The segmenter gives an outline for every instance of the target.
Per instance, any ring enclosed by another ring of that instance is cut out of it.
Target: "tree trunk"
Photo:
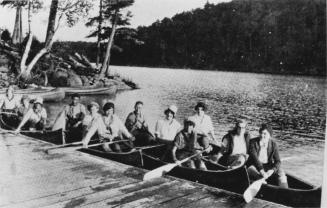
[[[22,8],[19,4],[16,9],[16,16],[14,29],[12,39],[12,43],[15,44],[21,44],[22,40]]]
[[[101,45],[101,38],[102,22],[102,1],[104,0],[100,0],[99,13],[99,21],[98,30],[97,49],[96,66],[98,69],[99,67],[100,59],[101,47],[100,49]]]
[[[57,13],[58,7],[58,1],[60,0],[52,0],[51,3],[49,15],[47,31],[45,42],[45,48],[46,48],[50,49],[52,45],[52,41],[55,31],[55,26]]]
[[[118,9],[116,9],[114,16],[114,21],[112,27],[112,29],[110,37],[108,41],[106,52],[105,58],[102,65],[100,77],[109,76],[109,68],[110,60],[111,50],[113,43],[115,33],[117,25],[118,18],[117,17],[118,13]]]
[[[26,61],[28,57],[29,52],[31,47],[33,36],[32,31],[31,33],[30,31],[29,36],[27,43],[25,47],[24,53],[21,60],[20,67],[20,74],[24,74],[26,71]]]

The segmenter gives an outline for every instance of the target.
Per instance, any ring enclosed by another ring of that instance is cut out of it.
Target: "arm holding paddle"
[[[18,134],[21,130],[21,129],[27,122],[30,118],[32,114],[32,109],[30,109],[23,117],[22,121],[20,123],[17,128],[14,132],[16,134]]]

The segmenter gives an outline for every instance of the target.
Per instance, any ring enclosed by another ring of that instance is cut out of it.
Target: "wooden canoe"
[[[268,184],[263,184],[257,196],[257,197],[265,200],[270,201],[288,206],[297,207],[320,207],[321,200],[322,188],[320,187],[316,187],[308,182],[305,181],[291,174],[287,174],[289,188],[283,188],[278,186],[272,181],[268,180]]]
[[[32,99],[36,97],[42,97],[44,102],[54,102],[61,101],[65,96],[65,92],[62,90],[58,88],[48,87],[44,87],[46,88],[32,88],[15,90],[15,94],[22,95],[29,95]],[[6,89],[1,89],[0,92],[0,96],[5,96]]]
[[[113,85],[114,86],[106,87],[100,87],[96,88],[92,86],[90,87],[63,87],[59,88],[61,89],[67,94],[65,95],[70,95],[76,93],[80,95],[108,95],[115,94],[117,90],[117,87]]]
[[[95,147],[91,147],[86,149],[82,149],[81,151],[104,158],[108,159],[125,164],[133,166],[142,168],[142,158],[141,151],[137,150],[130,150],[130,148],[125,148],[124,144],[119,144],[121,148],[123,151],[119,153],[120,152],[108,152],[104,151],[101,145]]]
[[[59,129],[54,131],[50,130],[40,131],[22,131],[21,134],[34,138],[38,139],[52,143],[57,144],[71,143],[72,142],[80,141],[82,139],[78,136],[73,136],[73,135],[63,131],[62,129]],[[13,123],[11,123],[7,122],[0,114],[0,127],[3,129],[10,130],[14,131],[17,128],[18,124],[17,122]],[[66,136],[69,135],[69,137]]]
[[[246,168],[243,166],[239,168],[231,170],[227,170],[224,166],[212,163],[206,160],[204,160],[208,170],[204,171],[202,170],[183,167],[178,166],[168,173],[169,175],[188,180],[223,189],[238,193],[243,193],[249,185],[249,180]],[[159,159],[163,154],[166,147],[160,147],[156,148],[147,149],[142,151],[142,156],[145,169],[151,170],[167,164]]]
[[[249,181],[246,169],[243,167],[237,169],[231,170],[227,170],[222,166],[205,161],[209,170],[207,171],[198,170],[184,167],[176,167],[168,174],[176,177],[216,187],[228,190],[235,192],[240,193],[244,192],[249,185]],[[83,149],[82,151],[101,157],[116,161],[122,163],[150,170],[154,169],[167,164],[159,159],[167,148],[164,146],[151,148],[140,151],[134,150],[120,153],[114,152],[106,152],[99,146],[97,147],[92,147],[87,149]]]

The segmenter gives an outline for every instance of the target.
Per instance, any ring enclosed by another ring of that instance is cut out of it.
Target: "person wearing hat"
[[[134,111],[130,113],[129,114],[126,119],[125,124],[125,125],[127,129],[135,138],[134,144],[137,146],[145,146],[150,144],[154,142],[156,140],[155,139],[151,132],[149,131],[147,122],[143,113],[143,102],[141,101],[137,101],[134,106]]]
[[[21,105],[19,106],[17,111],[18,119],[21,121],[26,113],[28,112],[31,107],[30,102],[30,97],[26,95],[24,95],[23,97],[22,95],[21,101]]]
[[[198,142],[197,138],[197,134],[195,130],[195,123],[192,121],[188,119],[184,120],[184,127],[175,137],[171,151],[171,155],[174,162],[176,162],[183,159],[191,156],[195,154],[204,149]],[[205,170],[207,169],[204,163],[201,159],[201,155],[199,155],[192,158],[186,162],[181,165],[191,168]]]
[[[254,179],[254,180],[258,179],[262,177],[266,179],[271,178],[277,182],[279,186],[286,188],[288,187],[287,178],[285,173],[281,167],[281,162],[279,154],[278,147],[276,141],[272,139],[273,133],[272,128],[267,124],[262,124],[259,130],[260,136],[250,140],[249,151],[250,160],[252,165],[248,169],[249,174],[250,178]]]
[[[104,142],[111,141],[115,141],[122,140],[121,134],[122,135],[131,140],[129,141],[131,142],[125,142],[126,146],[130,148],[134,148],[132,142],[134,139],[133,135],[130,134],[122,122],[115,113],[115,108],[114,103],[110,102],[107,102],[103,107],[103,111],[104,113],[101,119],[96,120],[92,125],[86,135],[83,139],[83,142],[84,146],[88,146],[87,145],[94,134],[98,133],[100,139]],[[102,144],[105,151],[112,151],[121,152],[121,149],[119,143],[115,143],[110,145],[106,144]]]
[[[173,142],[176,135],[181,129],[181,125],[180,124],[175,118],[177,112],[177,108],[175,105],[171,105],[164,111],[165,117],[165,118],[157,121],[155,127],[155,134],[156,140],[162,143],[169,144]]]
[[[222,139],[222,143],[220,151],[221,154],[217,160],[222,156],[222,158],[218,161],[222,164],[232,169],[234,169],[243,165],[247,161],[248,157],[249,143],[251,136],[246,130],[247,124],[248,123],[244,120],[239,120],[235,122],[235,127],[225,135]]]
[[[205,136],[206,138],[214,142],[216,142],[214,131],[214,128],[210,116],[206,115],[205,112],[207,109],[207,108],[206,104],[202,102],[198,102],[196,106],[195,107],[196,114],[188,118],[188,120],[190,120],[194,122],[195,124],[195,130],[197,133],[200,140],[203,140]]]
[[[45,108],[43,106],[43,99],[41,98],[37,98],[34,102],[33,107],[28,110],[24,116],[22,120],[15,131],[18,134],[21,129],[22,128],[32,130],[44,130],[46,122],[47,117],[47,113]]]

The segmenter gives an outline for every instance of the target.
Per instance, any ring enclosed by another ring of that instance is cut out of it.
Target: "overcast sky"
[[[171,17],[178,13],[198,8],[202,8],[207,1],[207,0],[135,0],[134,4],[126,9],[132,12],[133,16],[131,20],[131,26],[135,28],[141,25],[148,26],[157,20],[161,20],[165,17]],[[82,40],[91,41],[93,40],[85,38],[90,32],[91,28],[84,27],[86,20],[81,20],[78,24],[71,28],[64,25],[60,27],[54,39],[76,41]],[[37,36],[40,41],[44,41],[46,31],[50,0],[45,0],[45,8],[43,9],[33,16],[32,25],[33,33]],[[15,10],[7,7],[0,7],[0,28],[7,28],[12,34],[15,18]],[[27,12],[23,10],[23,26],[24,34],[27,30]],[[218,3],[231,1],[229,0],[208,0],[211,3],[217,4]],[[91,16],[96,16],[98,7],[96,5],[90,15]]]

